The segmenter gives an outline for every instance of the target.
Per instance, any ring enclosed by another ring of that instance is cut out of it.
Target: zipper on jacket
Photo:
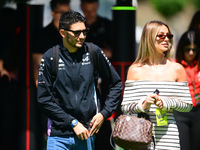
[[[76,86],[77,86],[75,81],[75,87],[74,85],[75,91],[75,95],[76,107],[77,109],[78,98],[77,94],[77,90]],[[75,74],[76,70],[75,72],[76,68],[76,64],[77,63],[73,62],[74,73],[74,77],[76,76],[76,72]],[[76,79],[76,78],[75,77],[75,79]]]

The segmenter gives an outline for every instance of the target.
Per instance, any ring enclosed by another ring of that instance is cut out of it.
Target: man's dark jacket
[[[37,94],[38,104],[45,114],[51,119],[53,123],[51,129],[51,136],[61,136],[65,135],[74,134],[73,130],[70,125],[71,120],[75,118],[80,122],[87,128],[89,128],[90,121],[97,112],[97,108],[94,97],[95,91],[94,69],[86,44],[84,43],[83,47],[79,49],[77,53],[69,53],[67,49],[63,48],[62,44],[60,44],[60,48],[58,69],[57,76],[55,81],[53,81],[52,76],[52,67],[53,59],[52,48],[45,52],[41,61],[39,72]],[[116,110],[121,98],[122,90],[122,81],[113,67],[101,49],[97,46],[93,45],[95,51],[97,55],[97,63],[99,75],[103,78],[104,81],[108,83],[108,94],[103,106],[101,110],[99,111],[106,119],[111,116],[114,111]],[[55,97],[61,105],[58,105],[54,100]]]

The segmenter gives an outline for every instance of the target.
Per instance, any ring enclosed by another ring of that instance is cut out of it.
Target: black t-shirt
[[[105,18],[98,16],[97,21],[93,24],[90,26],[86,24],[86,26],[90,29],[85,41],[88,42],[92,42],[97,45],[101,48],[112,47],[112,22],[109,20]]]
[[[35,40],[34,48],[33,49],[33,53],[43,53],[45,52],[52,47],[62,42],[62,37],[59,32],[57,28],[52,24],[54,23],[50,23],[50,24],[41,30]]]

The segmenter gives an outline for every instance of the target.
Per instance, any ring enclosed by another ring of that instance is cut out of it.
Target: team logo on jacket
[[[60,57],[59,59],[58,66],[58,70],[65,70],[65,65],[62,59]],[[52,60],[53,60],[53,57],[49,58]]]
[[[90,64],[90,63],[89,59],[90,61],[89,57],[89,53],[86,53],[86,57],[82,59],[82,65],[86,65]]]
[[[39,69],[39,75],[42,75],[43,73],[45,64],[44,63],[44,62],[45,61],[42,57]]]
[[[65,65],[62,59],[59,59],[58,70],[65,70]]]
[[[111,64],[109,60],[106,56],[104,52],[102,50],[101,52],[107,61],[107,62],[109,65],[110,67]]]

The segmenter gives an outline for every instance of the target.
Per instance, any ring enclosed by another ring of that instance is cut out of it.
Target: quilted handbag
[[[114,129],[112,134],[114,142],[119,146],[125,149],[142,150],[146,150],[150,144],[152,137],[152,123],[144,118],[140,118],[136,116],[124,115],[120,115],[117,119],[115,123]]]

